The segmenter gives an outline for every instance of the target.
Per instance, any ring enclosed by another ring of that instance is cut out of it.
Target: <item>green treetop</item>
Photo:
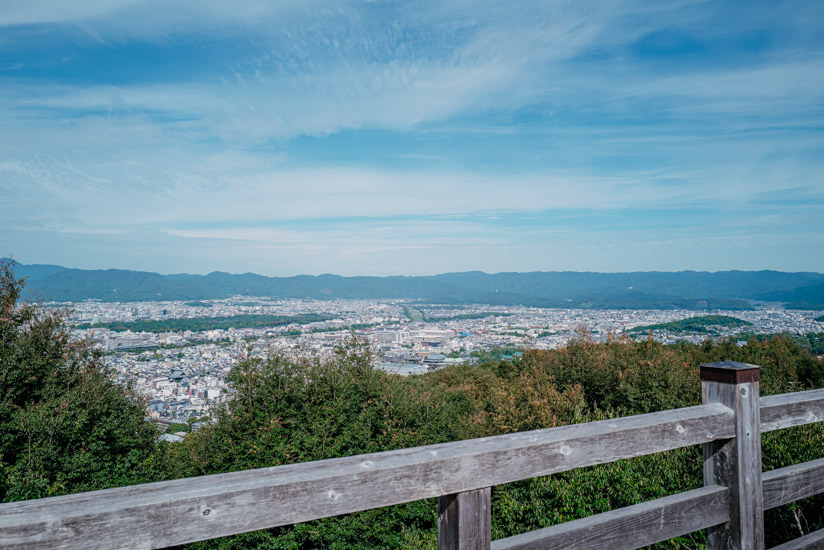
[[[86,341],[73,341],[63,312],[20,301],[25,281],[15,278],[11,262],[0,263],[0,501],[13,501],[141,482],[150,478],[149,472],[157,457],[157,430],[145,420],[145,405],[129,389],[113,381],[98,352]]]

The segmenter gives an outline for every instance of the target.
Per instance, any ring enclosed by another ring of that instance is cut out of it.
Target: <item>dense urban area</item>
[[[90,337],[105,353],[119,380],[130,383],[149,399],[149,412],[161,426],[208,418],[212,406],[227,397],[226,375],[241,357],[276,352],[291,354],[328,354],[352,331],[372,342],[381,369],[402,375],[416,374],[456,364],[477,363],[485,358],[514,359],[525,349],[556,349],[583,331],[599,342],[611,337],[652,338],[665,343],[680,341],[700,342],[706,339],[739,338],[743,344],[750,335],[785,333],[799,336],[824,331],[819,312],[783,309],[780,304],[761,303],[751,311],[627,310],[585,310],[483,305],[459,306],[430,305],[398,300],[328,300],[252,298],[239,296],[228,299],[203,301],[109,302],[90,300],[74,303],[58,303],[50,305],[67,309],[76,337]]]

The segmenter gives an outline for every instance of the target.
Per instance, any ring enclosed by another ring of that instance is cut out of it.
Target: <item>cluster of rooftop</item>
[[[291,317],[314,314],[324,317],[319,321],[241,328],[208,328],[204,330],[126,331],[103,327],[75,329],[78,336],[92,337],[109,354],[108,359],[122,381],[131,383],[150,398],[150,414],[160,422],[180,421],[209,414],[211,408],[227,396],[226,376],[233,365],[248,354],[261,356],[269,352],[329,354],[353,330],[370,340],[379,357],[378,367],[393,373],[409,375],[456,364],[473,363],[484,353],[499,347],[501,359],[513,359],[524,348],[551,349],[564,345],[584,327],[596,342],[640,327],[683,319],[700,313],[684,310],[599,310],[557,309],[510,306],[471,305],[451,306],[417,304],[400,300],[275,300],[266,298],[236,297],[205,302],[111,302],[89,301],[55,306],[71,306],[70,321],[78,327],[107,323],[215,318],[249,315]],[[719,312],[748,322],[747,332],[801,334],[824,331],[824,323],[815,320],[817,312],[785,309],[771,303],[749,311]],[[665,343],[679,340],[702,341],[708,334],[678,334],[656,329],[652,336]],[[720,327],[713,332],[713,338],[734,337],[745,329],[739,326]],[[634,338],[647,338],[647,333],[635,334]]]

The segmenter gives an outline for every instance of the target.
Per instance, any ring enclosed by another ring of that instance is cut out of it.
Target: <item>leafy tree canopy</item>
[[[146,407],[129,389],[113,381],[99,354],[86,342],[72,342],[63,312],[19,301],[25,282],[17,279],[9,262],[0,263],[0,501],[20,500],[143,482],[151,479],[160,456],[156,442],[157,430],[144,420]]]

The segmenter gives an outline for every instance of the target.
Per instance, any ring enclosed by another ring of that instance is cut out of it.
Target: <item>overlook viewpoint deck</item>
[[[709,549],[764,549],[763,511],[824,492],[824,458],[761,473],[761,433],[824,420],[824,389],[759,398],[759,367],[725,361],[701,366],[703,405],[636,416],[386,452],[155,483],[27,501],[0,504],[0,548],[159,548],[435,497],[439,498],[438,542],[441,549],[501,549],[576,548],[616,550],[638,548],[698,530],[707,529]],[[490,541],[491,486],[698,444],[704,445],[704,487],[496,541]],[[824,548],[824,529],[782,545],[778,549]]]

